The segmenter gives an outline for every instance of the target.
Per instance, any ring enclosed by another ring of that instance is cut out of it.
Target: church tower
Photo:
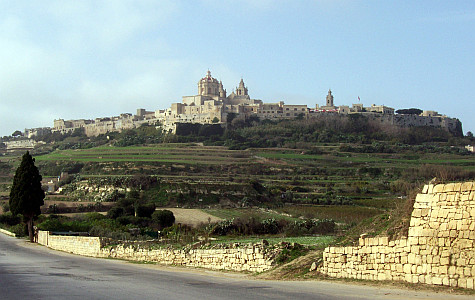
[[[241,80],[239,84],[239,86],[240,87],[236,88],[236,95],[239,96],[246,96],[248,95],[248,91],[247,86],[246,88],[242,78],[241,79]]]
[[[326,97],[326,106],[329,107],[333,107],[334,105],[334,101],[333,96],[331,90],[332,89],[329,89],[328,94]]]
[[[223,85],[221,81],[219,83],[219,97],[222,98],[226,98],[226,89],[223,88]]]

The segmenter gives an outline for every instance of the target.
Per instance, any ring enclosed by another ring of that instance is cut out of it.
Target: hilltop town
[[[213,77],[208,69],[207,74],[198,81],[198,94],[191,96],[182,96],[182,103],[172,103],[169,108],[150,111],[141,108],[137,110],[136,114],[124,113],[118,116],[89,119],[70,120],[56,119],[52,128],[48,127],[25,129],[24,136],[29,138],[41,136],[52,132],[69,133],[78,128],[83,128],[86,136],[96,136],[102,134],[140,127],[142,124],[161,125],[165,132],[175,133],[177,124],[182,123],[215,124],[226,124],[230,117],[246,119],[253,116],[263,120],[267,119],[274,120],[299,118],[308,119],[328,114],[360,114],[385,124],[396,125],[402,127],[427,126],[441,128],[454,134],[461,133],[461,125],[458,119],[439,114],[435,111],[423,111],[419,114],[395,113],[395,109],[387,106],[373,104],[367,107],[359,103],[351,106],[342,105],[337,107],[334,103],[334,97],[331,90],[328,91],[325,105],[321,106],[317,104],[313,109],[304,104],[286,104],[282,101],[274,103],[267,103],[257,99],[252,99],[242,78],[237,87],[228,95],[221,81]]]

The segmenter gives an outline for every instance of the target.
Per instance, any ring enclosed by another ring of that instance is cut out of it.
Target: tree
[[[13,137],[20,136],[22,135],[21,131],[17,130],[13,132],[12,135]]]
[[[161,229],[172,226],[173,225],[175,221],[175,217],[172,211],[168,210],[158,210],[153,213],[151,217],[154,222],[154,223],[158,225],[159,229]]]
[[[415,108],[411,108],[407,109],[402,109],[396,110],[396,113],[399,114],[411,114],[420,115],[423,111],[421,109]]]
[[[36,217],[41,214],[40,208],[44,203],[45,194],[42,188],[41,183],[42,177],[39,173],[38,169],[34,164],[34,160],[28,151],[23,156],[20,165],[16,171],[10,193],[10,198],[9,203],[11,212],[15,215],[19,214],[23,214],[23,221],[27,224],[30,241],[33,242],[33,222]]]

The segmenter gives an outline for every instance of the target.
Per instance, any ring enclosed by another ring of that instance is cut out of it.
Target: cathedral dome
[[[198,83],[198,93],[199,95],[208,96],[212,96],[225,97],[225,90],[224,90],[221,82],[211,76],[211,72],[208,70],[206,76],[200,79]]]

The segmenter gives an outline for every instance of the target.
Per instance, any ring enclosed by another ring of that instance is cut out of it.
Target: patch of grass
[[[220,218],[230,220],[234,218],[249,217],[253,217],[257,219],[264,219],[268,218],[283,219],[291,221],[298,219],[284,214],[283,214],[276,210],[268,210],[252,208],[240,208],[238,209],[202,209],[207,213]]]
[[[332,219],[340,223],[350,224],[353,223],[358,223],[365,219],[382,213],[382,210],[376,208],[357,206],[341,205],[321,206],[323,205],[317,206],[296,205],[277,209],[277,211],[288,214],[294,217],[302,217],[312,219]]]
[[[309,248],[298,244],[295,244],[291,246],[282,250],[275,260],[277,264],[282,264],[287,263],[301,256],[305,255],[309,252]]]

